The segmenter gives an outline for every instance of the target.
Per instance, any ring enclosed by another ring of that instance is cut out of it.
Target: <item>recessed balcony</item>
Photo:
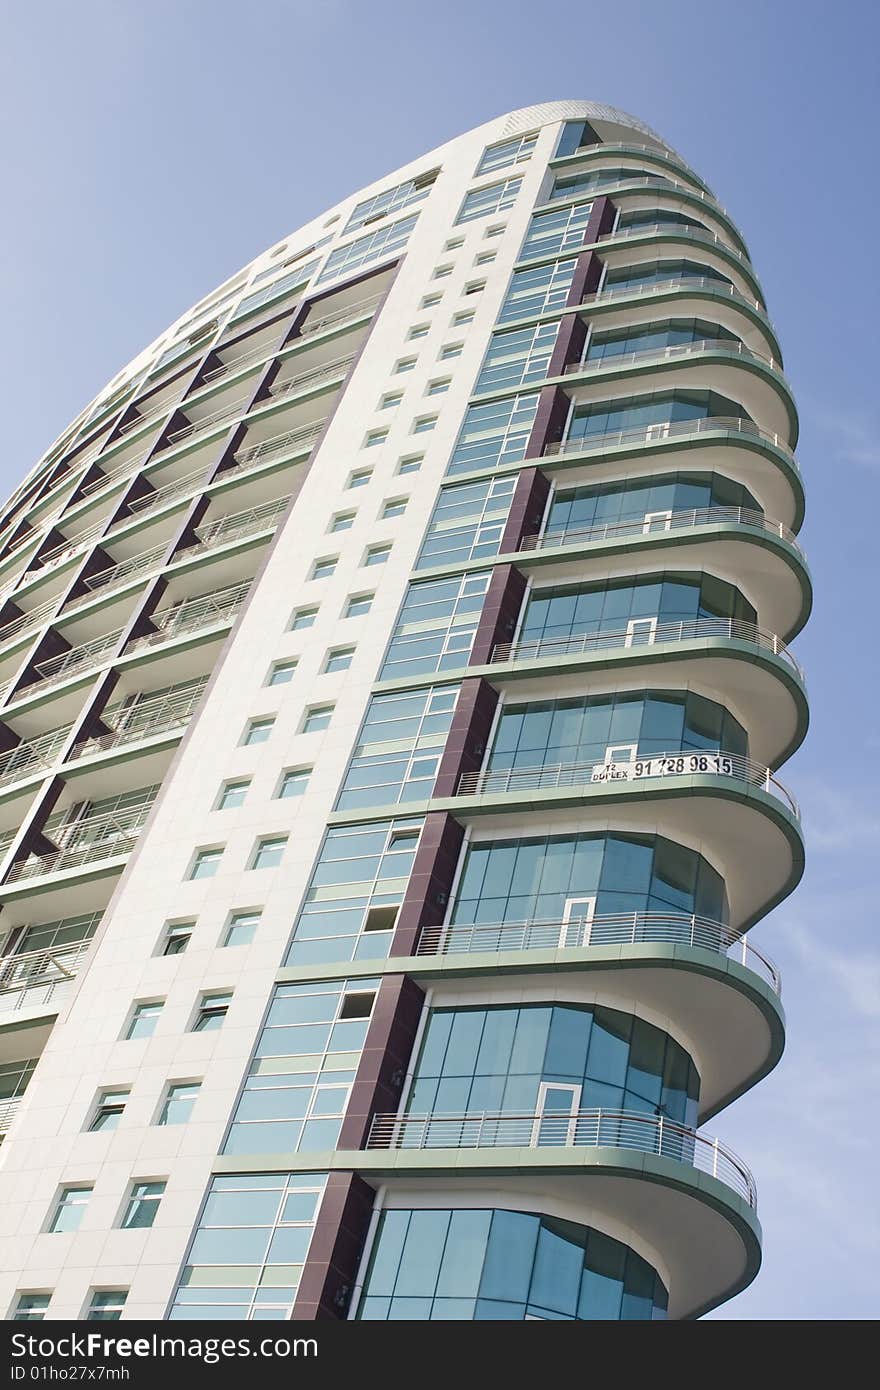
[[[151,621],[157,630],[134,639],[128,645],[126,654],[163,643],[177,637],[233,620],[250,588],[252,580],[248,580],[211,594],[183,600],[172,607],[152,616]]]
[[[247,465],[279,458],[290,458],[309,453],[321,434],[325,421],[320,422],[300,429],[279,434],[242,449],[235,453],[234,457],[237,465]]]
[[[76,761],[123,746],[145,741],[163,734],[182,731],[188,724],[207,684],[207,677],[200,677],[179,687],[160,691],[152,696],[146,696],[133,702],[125,700],[107,707],[101,715],[101,723],[108,727],[108,732],[79,743],[71,754],[71,761]]]
[[[0,1023],[9,1024],[9,1016],[34,1007],[51,1006],[56,1011],[67,995],[91,943],[90,938],[44,950],[38,950],[0,957]]]
[[[384,296],[380,295],[365,298],[329,313],[310,312],[299,330],[298,337],[305,337],[328,331],[332,329],[338,331],[343,327],[372,315]]]
[[[68,725],[53,730],[45,735],[26,741],[22,741],[10,749],[0,755],[0,788],[13,784],[27,778],[44,773],[53,766],[66,740],[72,726]]]

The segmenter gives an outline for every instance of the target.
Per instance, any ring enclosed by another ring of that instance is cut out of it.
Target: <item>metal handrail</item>
[[[638,755],[629,762],[604,763],[598,760],[468,772],[461,773],[456,792],[457,796],[477,796],[493,793],[521,792],[586,785],[603,785],[663,780],[678,777],[708,776],[741,782],[764,791],[782,801],[796,818],[800,819],[799,807],[793,796],[774,776],[770,769],[741,755],[718,750],[679,750],[669,752]]]
[[[730,282],[712,277],[682,275],[658,281],[638,282],[633,284],[617,283],[601,289],[585,297],[574,308],[578,309],[600,302],[605,302],[616,298],[639,297],[646,295],[663,293],[668,290],[684,288],[691,289],[708,287],[731,298],[740,300],[759,310],[762,315],[766,317],[766,309],[759,300],[750,298]]]
[[[229,620],[234,616],[252,584],[249,580],[225,590],[216,591],[224,597],[206,596],[193,600],[185,600],[160,614],[151,616],[151,620],[157,630],[137,638],[129,644],[129,650],[135,650],[163,642],[174,636],[193,631],[216,622]]]
[[[328,380],[346,371],[355,360],[355,354],[335,360],[323,366],[312,371],[290,379],[276,386],[270,387],[269,394],[272,399],[284,396],[309,385],[315,385],[326,379]],[[265,401],[255,402],[255,408],[264,405]]]
[[[796,658],[777,635],[763,631],[754,623],[732,618],[707,617],[658,622],[650,635],[642,637],[628,629],[613,629],[554,638],[543,638],[498,644],[492,649],[490,663],[514,663],[528,660],[582,654],[609,649],[631,648],[637,653],[659,644],[721,638],[742,641],[779,656],[789,664],[803,684],[804,673]]]
[[[34,669],[39,673],[39,681],[33,683],[40,684],[63,679],[98,661],[101,657],[115,648],[122,633],[122,628],[105,636],[73,648],[66,652],[36,664]],[[28,692],[26,687],[22,694]]]
[[[107,521],[103,520],[88,528],[76,537],[62,542],[46,551],[39,559],[37,570],[38,574],[44,569],[53,568],[84,548],[92,540],[101,533]]]
[[[750,1170],[735,1153],[720,1142],[663,1116],[623,1110],[590,1109],[564,1114],[552,1113],[494,1112],[407,1114],[375,1114],[364,1146],[368,1149],[559,1148],[581,1147],[627,1149],[671,1159],[713,1176],[737,1193],[754,1211],[757,1206],[756,1186]]]
[[[377,306],[381,300],[383,296],[374,296],[369,298],[356,302],[327,315],[313,319],[307,318],[299,330],[299,337],[308,336],[323,329],[348,320],[360,318],[366,313]]]
[[[669,179],[659,175],[642,177],[622,176],[616,177],[597,186],[607,195],[607,189],[615,186],[622,191],[644,188],[667,190],[671,187],[676,190],[677,185],[671,184]],[[726,209],[711,192],[688,187],[684,191],[719,210],[731,223],[735,225]],[[540,212],[566,205],[568,201],[576,201],[590,194],[590,189],[582,189],[566,198],[554,199],[541,205]]]
[[[85,579],[84,584],[91,591],[119,581],[134,573],[142,574],[157,561],[161,560],[167,550],[167,545],[163,544],[152,548],[129,559],[110,566]]]
[[[496,923],[458,923],[423,927],[419,933],[416,955],[448,955],[464,953],[534,950],[559,950],[588,947],[649,944],[680,945],[707,950],[716,955],[735,959],[769,983],[776,994],[781,995],[781,977],[778,966],[749,943],[747,935],[740,936],[729,926],[712,919],[693,914],[644,912],[594,914],[590,919],[574,917],[567,921],[534,919]]]
[[[687,420],[660,422],[652,425],[613,431],[607,433],[568,438],[545,446],[542,455],[547,456],[603,452],[619,445],[662,442],[668,439],[717,432],[741,434],[768,442],[785,454],[791,466],[799,474],[800,470],[788,442],[775,432],[767,431],[746,417],[716,417],[710,416]]]
[[[19,633],[41,624],[45,618],[54,613],[59,601],[57,596],[52,599],[23,614],[5,625],[0,631],[0,645],[4,644]]]
[[[689,342],[605,356],[594,359],[587,359],[566,365],[564,369],[564,375],[588,374],[608,367],[619,368],[623,366],[653,359],[660,361],[682,358],[696,353],[716,351],[723,351],[732,355],[753,358],[770,366],[773,370],[782,376],[782,364],[768,354],[752,348],[738,340],[728,339],[702,339]]]
[[[143,825],[134,828],[85,845],[65,847],[46,855],[33,856],[13,863],[8,871],[6,882],[10,883],[43,876],[119,856],[130,852],[136,842]]]
[[[169,414],[174,407],[169,403],[134,419],[118,427],[117,432],[117,437],[124,437],[142,427],[153,424]]]
[[[266,359],[272,356],[271,349],[263,347],[242,356],[228,363],[224,363],[203,373],[202,379],[204,383],[212,382],[243,367],[261,359]]]
[[[66,725],[29,741],[20,743],[0,755],[0,785],[4,785],[26,776],[33,772],[43,771],[50,767],[56,754],[63,745],[73,725]]]
[[[65,985],[74,979],[80,962],[91,944],[91,937],[86,939],[52,948],[13,954],[0,958],[0,1011],[6,1012],[19,1008],[24,1001],[19,997],[27,991],[49,987],[50,996],[52,986]],[[48,996],[40,1001],[48,1002]]]
[[[192,552],[198,551],[217,541],[237,539],[267,529],[283,513],[291,498],[287,496],[219,519],[213,523],[195,529],[195,534],[198,538],[198,543],[178,552],[173,558],[176,560]]]
[[[137,512],[148,511],[190,491],[194,489],[205,476],[205,468],[201,467],[185,475],[179,479],[141,497],[129,500],[127,504],[129,512]]]
[[[723,247],[727,253],[733,255],[751,270],[751,263],[748,257],[723,237],[707,228],[695,228],[679,222],[658,222],[619,228],[603,234],[597,240],[602,243],[608,243],[640,236],[651,237],[667,233],[671,236],[682,237],[704,244]]]
[[[176,447],[181,441],[201,431],[231,420],[241,413],[242,407],[246,405],[250,399],[249,395],[243,396],[212,413],[170,432],[167,437],[168,442],[166,448]]]
[[[594,156],[599,158],[633,151],[676,165],[709,191],[703,180],[696,173],[680,156],[641,142],[622,142],[618,141],[585,146],[565,156],[556,156],[550,163],[554,165],[563,160],[569,162]]]
[[[106,708],[101,717],[103,722],[109,726],[109,732],[85,740],[74,749],[72,757],[77,759],[123,744],[143,740],[158,734],[186,727],[208,681],[206,677],[193,682],[179,695],[168,694],[154,699],[146,699],[130,705],[125,702]]]
[[[17,1096],[0,1102],[0,1136],[7,1133],[20,1104],[21,1096]]]
[[[782,523],[770,520],[757,510],[739,507],[714,506],[661,513],[650,514],[586,527],[571,527],[523,537],[518,548],[522,551],[532,551],[640,535],[661,535],[669,531],[721,524],[738,524],[779,537],[795,549],[803,559],[803,551],[794,533]]]
[[[323,428],[324,420],[316,424],[293,431],[274,436],[260,443],[238,451],[234,455],[236,462],[240,464],[270,457],[283,452],[291,451],[309,446],[317,440]]]

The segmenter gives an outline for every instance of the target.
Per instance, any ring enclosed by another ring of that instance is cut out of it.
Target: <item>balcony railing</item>
[[[774,796],[799,820],[799,807],[791,793],[774,777],[771,770],[740,755],[719,751],[678,751],[635,756],[630,762],[577,762],[462,773],[456,795],[461,796],[479,796],[495,793],[515,793],[585,786],[601,786],[666,781],[682,777],[705,776],[740,782]]]
[[[403,1149],[566,1148],[579,1147],[625,1149],[658,1156],[686,1164],[723,1182],[754,1210],[757,1205],[755,1181],[747,1166],[725,1145],[664,1117],[637,1112],[598,1109],[577,1111],[569,1114],[481,1112],[466,1114],[375,1114],[365,1146],[369,1149]]]
[[[709,288],[713,292],[745,303],[766,317],[766,310],[761,301],[745,294],[733,284],[723,279],[707,276],[677,276],[662,280],[628,283],[614,283],[587,296],[574,308],[579,309],[598,303],[603,303],[619,298],[641,297],[664,293],[674,289],[685,291]]]
[[[19,617],[10,621],[0,631],[0,644],[4,644],[20,634],[40,625],[45,619],[54,614],[58,604],[58,598],[56,597],[23,614]]]
[[[733,524],[745,526],[780,538],[791,546],[803,557],[803,553],[795,534],[783,523],[770,520],[759,511],[738,507],[713,506],[650,514],[584,527],[573,526],[524,537],[520,543],[520,551],[535,551],[551,548],[580,545],[602,541],[612,541],[633,536],[659,536],[672,531],[693,529],[697,527]]]
[[[15,954],[0,958],[0,1014],[17,1011],[32,1005],[43,1005],[58,1001],[75,977],[91,942],[90,938],[48,949]]]
[[[47,770],[51,766],[64,743],[72,726],[68,725],[56,729],[42,736],[26,742],[22,742],[0,755],[0,786],[9,784],[34,773]]]
[[[789,463],[796,472],[800,471],[787,441],[777,434],[763,429],[749,419],[742,417],[701,417],[696,419],[665,422],[606,433],[569,438],[547,445],[543,451],[545,456],[602,453],[619,446],[651,444],[677,438],[712,433],[734,434],[767,442],[786,454]]]
[[[661,236],[666,233],[677,238],[683,237],[698,243],[719,247],[727,254],[736,257],[746,268],[751,269],[750,261],[746,255],[723,237],[707,229],[700,229],[682,224],[662,222],[620,228],[606,233],[598,239],[602,244],[643,236]]]
[[[688,342],[599,357],[568,364],[565,368],[565,375],[585,375],[607,368],[615,369],[652,360],[660,362],[688,357],[693,353],[720,351],[732,355],[764,362],[781,375],[783,365],[770,355],[750,347],[738,340],[724,339],[702,339]]]
[[[163,544],[152,548],[129,559],[110,566],[85,579],[83,584],[92,591],[120,583],[133,574],[144,575],[153,567],[159,564],[166,553],[168,546]]]
[[[251,585],[251,581],[247,580],[226,590],[191,600],[185,600],[178,605],[150,618],[158,630],[136,639],[129,644],[129,651],[158,644],[176,636],[231,619],[239,609]]]
[[[189,423],[169,433],[167,447],[174,447],[200,432],[233,420],[240,414],[249,401],[250,396],[243,396],[214,412]]]
[[[35,668],[40,679],[31,685],[45,685],[63,680],[90,666],[97,664],[115,648],[123,630],[119,629],[105,636],[73,648],[59,655],[35,664]],[[21,695],[26,695],[33,686],[23,688]]]
[[[277,435],[235,453],[234,458],[238,464],[243,464],[266,460],[281,454],[308,451],[320,435],[325,421],[298,430]]]
[[[610,188],[618,187],[622,190],[648,188],[663,192],[677,192],[682,191],[679,186],[671,184],[669,179],[658,174],[654,176],[632,177],[626,175],[614,177],[595,186],[593,190],[585,189],[573,193],[566,199],[554,199],[542,206],[542,211],[587,197],[607,194]],[[691,186],[685,186],[684,190],[691,196],[709,204],[720,212],[734,225],[728,213],[711,192],[697,189]]]
[[[203,380],[205,384],[216,381],[252,363],[272,356],[272,349],[263,347],[233,360],[227,363],[223,363],[203,373]]]
[[[154,424],[167,416],[173,407],[168,404],[135,418],[118,428],[117,433],[118,437],[124,437],[143,427]]]
[[[66,812],[57,817],[50,817],[45,826],[45,834],[58,843],[58,848],[47,854],[34,855],[13,862],[5,880],[10,883],[85,866],[129,853],[134,846],[146,820],[154,800],[155,793],[150,798],[131,805],[68,821]]]
[[[177,553],[175,560],[220,543],[229,542],[269,529],[283,514],[290,501],[288,496],[223,518],[210,524],[196,528],[195,532],[199,542]]]
[[[88,543],[101,534],[106,524],[106,520],[102,520],[82,532],[76,537],[62,542],[46,551],[39,559],[36,573],[40,574],[45,570],[54,568],[84,549]]]
[[[381,300],[383,296],[373,296],[349,305],[329,314],[314,318],[308,317],[298,332],[300,337],[307,336],[334,326],[338,326],[349,321],[355,321],[375,309]]]
[[[146,495],[130,500],[127,505],[130,512],[137,513],[153,510],[195,489],[205,479],[205,468],[200,468],[191,472],[177,480],[157,489]]]
[[[207,677],[201,677],[177,688],[132,703],[122,702],[106,709],[101,717],[103,723],[110,727],[107,733],[85,741],[76,747],[74,755],[78,758],[96,752],[105,751],[115,746],[143,740],[158,734],[186,727],[207,683]]]
[[[344,374],[355,360],[354,354],[334,360],[308,373],[297,376],[270,388],[270,398],[275,399],[295,392],[307,390],[320,386],[323,382],[331,380]],[[257,403],[260,406],[266,403],[262,401]]]
[[[736,960],[759,975],[779,995],[781,991],[781,975],[775,964],[748,942],[747,936],[739,936],[728,926],[709,918],[687,914],[634,912],[615,914],[601,914],[564,921],[542,920],[514,921],[491,924],[452,924],[424,927],[420,933],[416,955],[450,955],[486,952],[570,949],[574,948],[655,944],[693,947]]]
[[[772,653],[785,661],[804,683],[804,672],[794,656],[777,635],[765,632],[753,623],[731,618],[706,617],[658,622],[649,634],[639,634],[629,627],[561,637],[526,640],[495,645],[491,655],[490,662],[510,664],[534,660],[620,649],[631,649],[635,652],[648,651],[655,645],[717,639],[740,641]]]
[[[0,1142],[8,1131],[14,1118],[21,1101],[21,1096],[4,1100],[0,1100]]]

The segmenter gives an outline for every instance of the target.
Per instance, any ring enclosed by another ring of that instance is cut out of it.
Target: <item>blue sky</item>
[[[713,1316],[726,1319],[865,1318],[878,1316],[876,1162],[880,1060],[880,970],[872,863],[880,848],[877,778],[880,732],[874,724],[880,426],[871,322],[877,322],[876,56],[880,39],[878,8],[856,0],[740,0],[735,6],[704,0],[625,0],[554,7],[517,0],[447,0],[440,6],[392,0],[42,0],[30,6],[3,0],[0,93],[5,213],[0,222],[5,307],[0,372],[5,439],[0,490],[7,493],[90,396],[175,316],[261,250],[339,198],[443,141],[506,110],[555,98],[584,97],[622,106],[654,126],[703,174],[746,233],[802,412],[799,457],[808,485],[807,549],[817,592],[813,619],[796,646],[811,685],[812,727],[807,744],[781,774],[802,802],[808,834],[809,870],[798,893],[755,931],[754,940],[782,966],[789,1033],[785,1058],[772,1076],[709,1127],[740,1152],[756,1171],[765,1236],[764,1268],[752,1288]]]

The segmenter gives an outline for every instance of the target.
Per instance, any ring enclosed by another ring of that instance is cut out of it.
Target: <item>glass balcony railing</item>
[[[764,429],[746,417],[700,417],[690,420],[668,421],[614,431],[567,438],[554,443],[548,443],[543,452],[546,457],[602,453],[617,447],[648,445],[686,437],[713,433],[737,436],[767,442],[786,455],[788,463],[797,474],[801,473],[787,440],[775,433]]]
[[[661,1116],[632,1111],[595,1109],[558,1113],[477,1112],[453,1114],[375,1114],[365,1146],[369,1149],[419,1150],[434,1149],[538,1148],[547,1150],[577,1147],[623,1149],[670,1158],[719,1179],[753,1209],[758,1205],[754,1178],[742,1160],[720,1142]],[[552,1153],[548,1152],[547,1163],[553,1163]]]
[[[635,536],[661,536],[673,531],[694,529],[702,526],[739,525],[778,537],[794,548],[803,559],[803,552],[794,533],[781,522],[769,520],[760,511],[738,507],[715,506],[656,513],[583,527],[574,526],[523,537],[520,543],[520,550],[530,552],[569,546],[576,546],[605,541],[613,541]]]
[[[703,339],[688,342],[599,357],[568,364],[565,368],[565,375],[585,375],[605,369],[613,370],[654,361],[662,362],[687,358],[695,353],[722,352],[748,360],[760,361],[782,375],[782,364],[768,354],[752,348],[737,340],[723,339]]]

